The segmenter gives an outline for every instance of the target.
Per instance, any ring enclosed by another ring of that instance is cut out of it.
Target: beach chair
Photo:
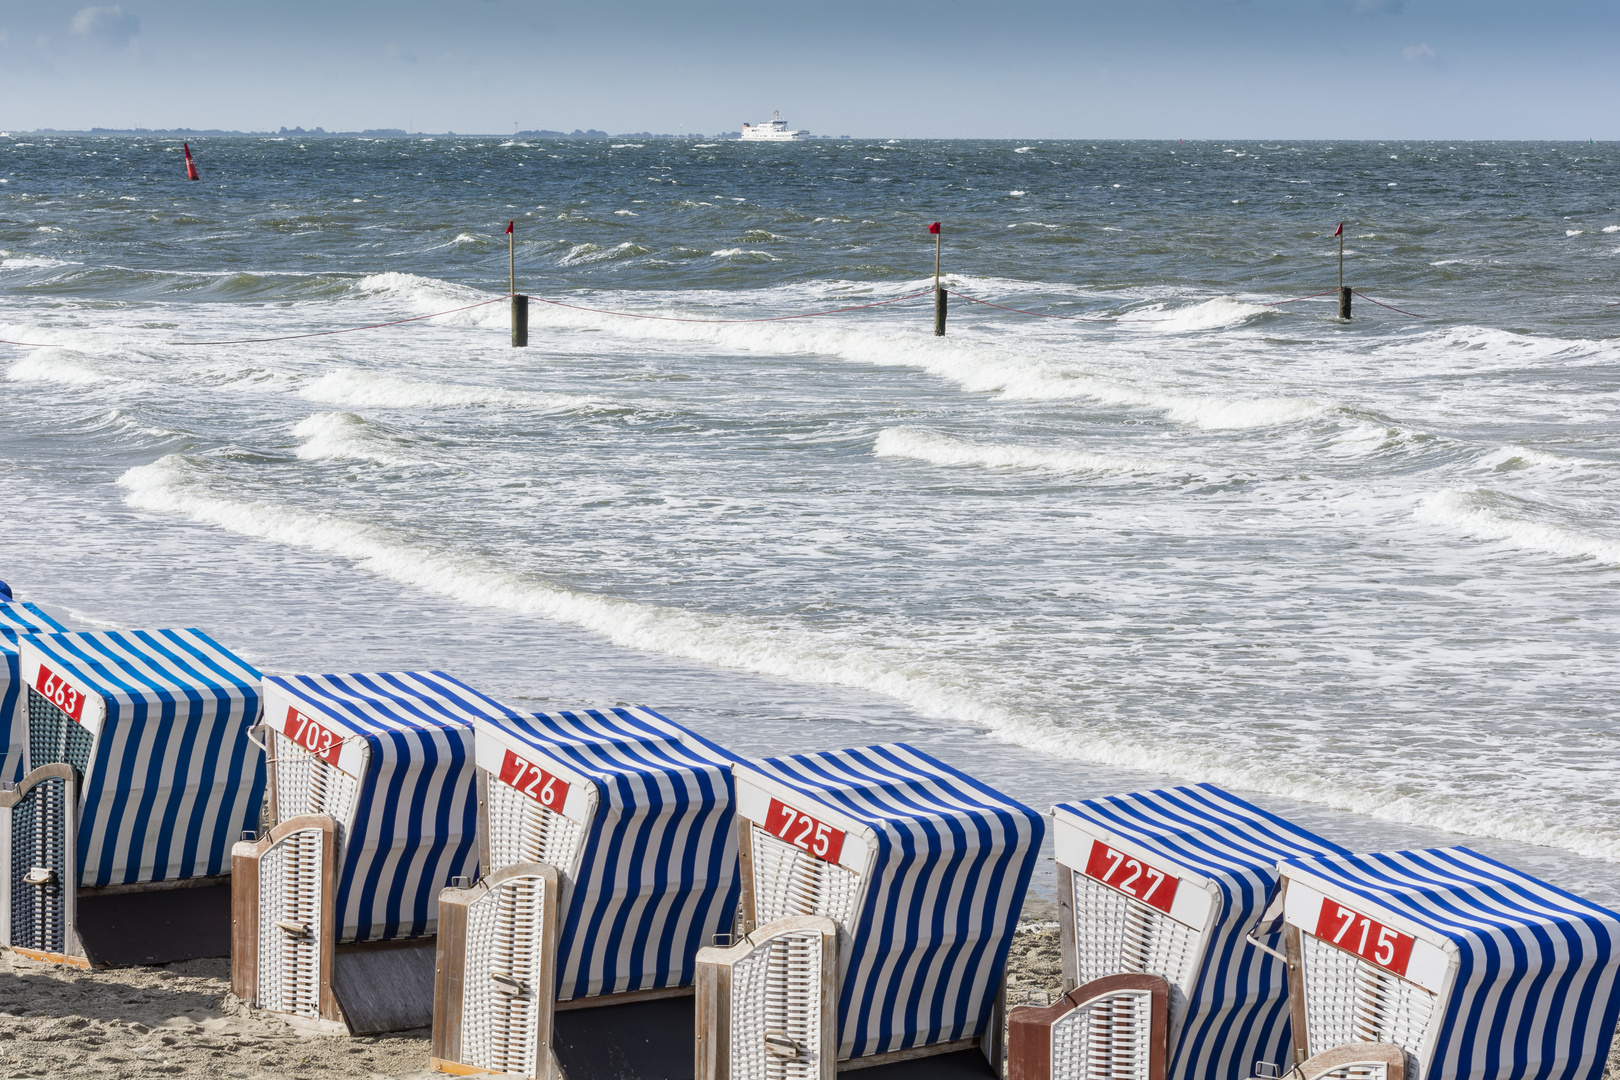
[[[700,1080],[828,1080],[839,1071],[889,1064],[886,1076],[998,1076],[1004,971],[1010,944],[1044,832],[1043,816],[910,746],[897,744],[747,762],[735,767],[742,888],[742,939],[732,946],[710,946],[698,953],[696,1073]]]
[[[0,725],[4,730],[4,738],[0,742],[0,782],[18,783],[27,771],[26,752],[27,710],[20,664],[18,634],[60,631],[67,629],[34,604],[0,601],[0,654],[4,659],[4,670],[0,677]]]
[[[1256,1062],[1287,1062],[1290,1042],[1286,971],[1271,955],[1244,946],[1277,880],[1276,862],[1292,856],[1346,854],[1342,848],[1208,784],[1058,804],[1053,811],[1065,999],[1035,1016],[1014,1009],[1009,1035],[1009,1073],[1025,1080],[1149,1080],[1246,1080]],[[1166,1004],[1163,1028],[1151,1022],[1161,997]],[[1113,1064],[1098,1073],[1099,1053]]]
[[[196,630],[21,634],[18,640],[20,670],[26,690],[25,777],[0,792],[0,940],[27,956],[80,966],[155,963],[228,954],[230,947],[229,849],[237,834],[257,821],[264,785],[264,758],[247,734],[260,718],[259,672]]]
[[[1290,965],[1294,1058],[1304,1075],[1404,1080],[1596,1080],[1603,1073],[1620,1005],[1615,978],[1620,965],[1620,916],[1477,853],[1462,847],[1381,854],[1283,860],[1282,885],[1267,914],[1267,929],[1281,928]],[[1369,1064],[1369,1042],[1399,1049],[1383,1062]]]
[[[686,1076],[693,1058],[692,986],[698,948],[734,924],[738,886],[731,754],[645,707],[616,707],[480,720],[477,727],[481,881],[442,892],[432,1055],[434,1067],[446,1071],[482,1070],[542,1079],[548,1076]]]
[[[366,1034],[428,1026],[432,1017],[433,968],[439,892],[456,877],[471,874],[476,861],[477,800],[474,789],[473,724],[479,718],[516,713],[440,671],[367,674],[266,676],[264,734],[269,762],[269,827],[262,837],[237,843],[233,851],[235,926],[232,953],[232,992],[299,1027],[336,1034]]]

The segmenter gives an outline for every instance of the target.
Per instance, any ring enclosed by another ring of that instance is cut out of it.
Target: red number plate
[[[284,734],[302,748],[307,750],[331,764],[336,765],[342,748],[343,738],[292,707],[289,707]]]
[[[570,785],[565,781],[549,773],[536,764],[529,762],[507,749],[504,755],[499,777],[501,781],[525,794],[547,808],[561,813],[566,802]]]
[[[1404,977],[1414,943],[1414,938],[1381,924],[1334,901],[1325,899],[1322,904],[1315,935],[1370,962]]]
[[[1171,908],[1180,881],[1177,877],[1112,848],[1100,841],[1094,841],[1085,871],[1086,875],[1100,881],[1168,914]]]
[[[772,798],[768,810],[766,828],[779,838],[818,858],[831,863],[838,863],[846,832],[834,828]]]
[[[84,697],[64,680],[42,664],[39,670],[37,682],[37,691],[49,700],[59,709],[76,722],[80,722],[84,704]]]

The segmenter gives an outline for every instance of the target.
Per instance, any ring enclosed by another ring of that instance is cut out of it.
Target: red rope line
[[[503,296],[466,306],[416,317],[342,329],[255,339],[239,339],[216,341],[176,341],[164,342],[169,345],[190,345],[205,346],[272,342],[326,336],[399,325],[473,309],[506,300],[510,296]]]
[[[1357,291],[1353,294],[1378,306],[1406,315],[1417,318],[1428,318],[1426,316],[1396,308],[1373,299]]]
[[[549,305],[599,314],[663,321],[730,324],[755,323],[792,320],[873,308],[928,295],[932,289],[916,293],[867,304],[792,315],[747,319],[712,319],[666,316],[592,308],[538,297],[532,299]]]
[[[1280,306],[1300,301],[1306,299],[1317,298],[1323,296],[1332,295],[1338,292],[1336,288],[1335,290],[1329,290],[1306,296],[1282,301],[1269,303],[1261,306]]]

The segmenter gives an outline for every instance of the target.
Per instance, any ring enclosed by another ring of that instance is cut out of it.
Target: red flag
[[[508,228],[505,230],[505,234],[512,234],[514,230],[515,221],[509,221]]]
[[[940,233],[941,227],[941,223],[936,221],[930,225],[928,230],[930,234],[936,234]]]
[[[1333,235],[1336,237],[1342,237],[1343,223],[1341,222]]]

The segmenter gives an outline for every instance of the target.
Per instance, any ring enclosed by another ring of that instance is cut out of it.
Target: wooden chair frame
[[[1052,1029],[1055,1023],[1078,1009],[1088,1008],[1105,999],[1124,993],[1150,995],[1149,1020],[1148,1080],[1164,1080],[1168,1067],[1169,983],[1159,976],[1140,974],[1119,974],[1096,979],[1068,992],[1059,1002],[1046,1007],[1018,1006],[1008,1012],[1006,1080],[1085,1080],[1096,1075],[1088,1070],[1084,1077],[1054,1076],[1052,1057]]]

